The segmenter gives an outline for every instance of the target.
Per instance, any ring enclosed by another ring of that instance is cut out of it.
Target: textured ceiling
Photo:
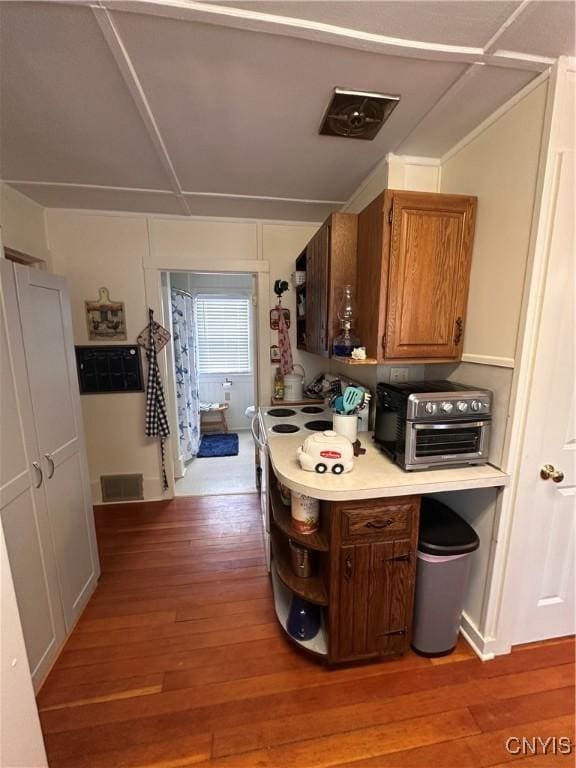
[[[359,2],[230,2],[222,3],[104,0],[100,4],[15,2],[0,4],[1,177],[43,206],[317,221],[340,207],[387,151],[438,158],[560,55],[574,51],[574,6],[572,2]],[[317,135],[322,115],[334,86],[401,94],[401,103],[373,142],[364,142]]]

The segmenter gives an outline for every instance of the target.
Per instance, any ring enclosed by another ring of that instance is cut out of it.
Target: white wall
[[[477,195],[478,205],[467,317],[464,340],[464,361],[502,363],[513,368],[529,248],[548,84],[545,80],[518,101],[513,100],[496,113],[497,118],[489,121],[453,150],[442,163],[440,192]]]
[[[44,210],[41,206],[4,184],[0,184],[0,225],[2,229],[2,241],[4,246],[46,262],[50,267],[50,255],[47,245]]]
[[[209,221],[127,215],[106,214],[49,209],[45,212],[48,239],[53,258],[53,269],[67,278],[70,289],[76,344],[88,343],[83,301],[96,297],[100,286],[109,288],[111,297],[125,302],[128,342],[132,344],[147,322],[147,298],[145,286],[145,271],[151,268],[167,270],[234,270],[234,263],[244,262],[248,271],[255,262],[269,261],[271,284],[277,277],[289,280],[296,257],[318,228],[315,224],[276,224],[267,222],[215,220]],[[146,439],[143,434],[144,414],[144,395],[136,393],[82,396],[82,402],[93,494],[96,504],[101,500],[99,480],[101,474],[143,473],[145,499],[162,498],[157,442]],[[276,334],[263,321],[258,326],[259,354],[269,361],[269,346],[276,341]],[[295,335],[292,336],[295,361],[302,362],[309,376],[326,367],[326,362],[295,350]],[[294,291],[285,295],[284,304],[295,312]],[[267,365],[271,380],[275,366]],[[276,301],[271,293],[270,306]]]

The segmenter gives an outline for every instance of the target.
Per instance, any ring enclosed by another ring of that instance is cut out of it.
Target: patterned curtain
[[[184,461],[190,460],[197,455],[200,439],[200,416],[198,382],[196,363],[194,326],[194,310],[193,297],[188,294],[173,288],[171,292],[174,357],[180,449]]]

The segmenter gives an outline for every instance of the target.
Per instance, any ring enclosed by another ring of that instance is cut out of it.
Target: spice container
[[[291,508],[292,524],[295,530],[303,534],[308,534],[316,532],[319,526],[319,500],[296,492],[292,490],[291,497]]]
[[[293,573],[300,578],[310,578],[313,574],[312,552],[307,548],[290,539],[289,542],[291,562]]]

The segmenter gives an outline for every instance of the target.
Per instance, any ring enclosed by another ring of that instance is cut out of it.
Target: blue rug
[[[238,455],[239,449],[238,435],[235,433],[218,433],[214,434],[206,434],[202,436],[197,458],[209,458],[234,456]]]

